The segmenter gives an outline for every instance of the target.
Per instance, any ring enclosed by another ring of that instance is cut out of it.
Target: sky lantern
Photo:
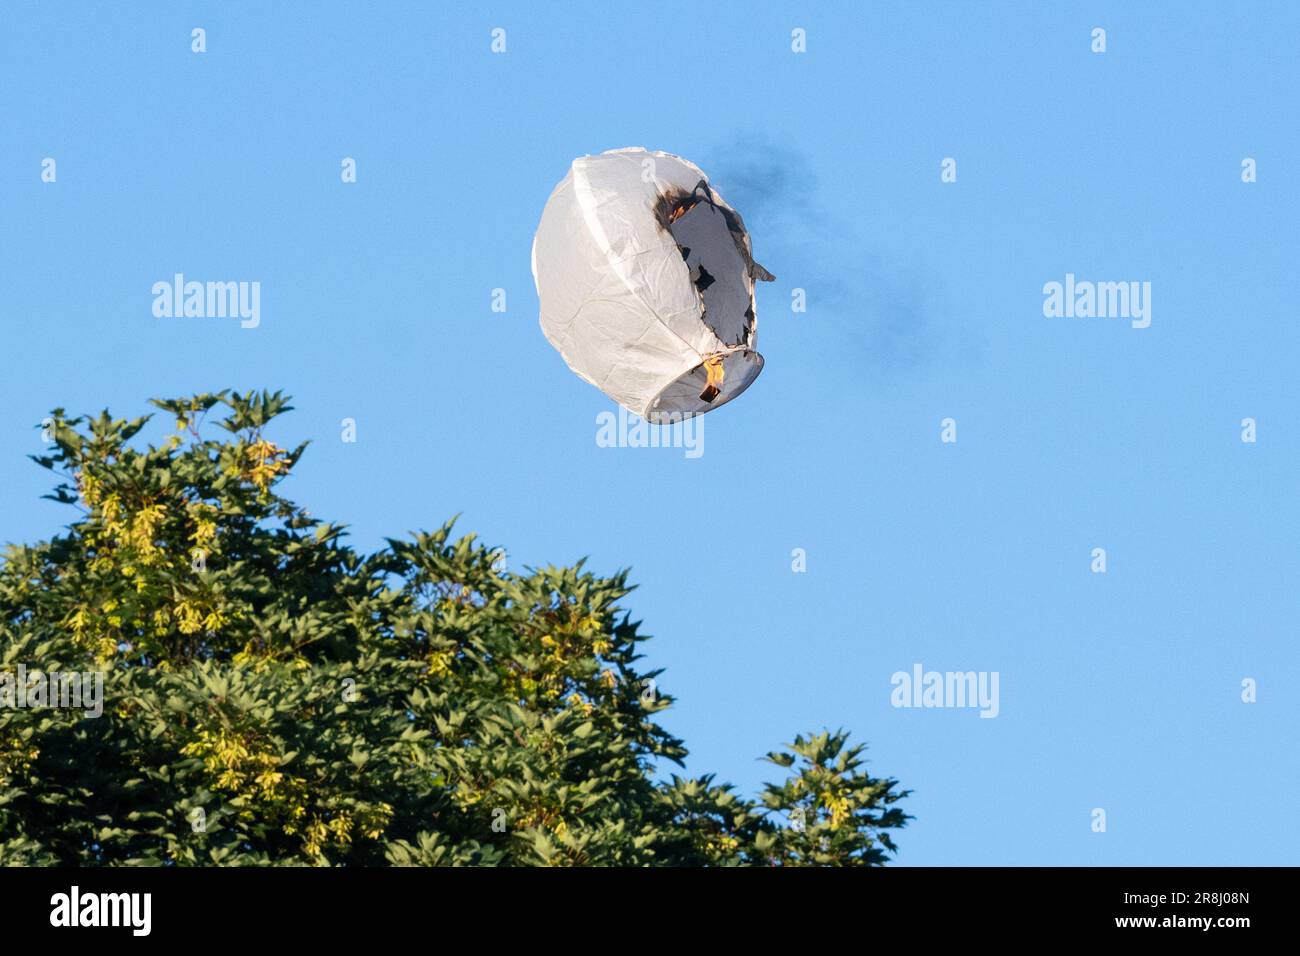
[[[545,205],[533,244],[532,269],[540,302],[540,327],[573,372],[634,413],[653,423],[675,422],[719,407],[745,392],[765,364],[756,347],[755,283],[775,278],[753,259],[749,235],[739,214],[711,186],[705,173],[691,162],[666,152],[626,148],[576,159]]]

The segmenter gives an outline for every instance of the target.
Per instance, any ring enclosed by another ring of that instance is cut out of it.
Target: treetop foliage
[[[64,534],[34,545],[10,545],[0,561],[0,672],[103,673],[102,715],[90,718],[81,708],[16,706],[0,682],[0,863],[82,865],[873,865],[896,850],[889,834],[909,818],[896,804],[909,792],[864,770],[863,749],[842,732],[803,735],[766,757],[782,777],[751,801],[708,776],[660,775],[687,755],[683,744],[655,720],[674,700],[657,685],[661,670],[641,670],[639,625],[620,604],[630,591],[625,572],[603,578],[578,565],[507,571],[497,550],[445,526],[394,540],[372,555],[348,546],[343,525],[319,520],[277,492],[307,447],[281,448],[266,431],[291,406],[281,393],[222,391],[151,403],[176,424],[159,444],[140,444],[149,418],[71,417],[57,408],[45,425],[51,450],[33,459],[59,477],[50,497],[80,510]]]

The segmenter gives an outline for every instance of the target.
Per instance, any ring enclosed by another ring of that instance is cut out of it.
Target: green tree
[[[906,824],[897,780],[871,778],[844,732],[797,737],[789,749],[767,755],[787,776],[750,801],[709,777],[657,779],[664,762],[681,764],[687,751],[655,719],[673,700],[656,688],[660,671],[639,669],[639,627],[618,604],[630,592],[625,573],[600,578],[579,565],[506,572],[496,551],[445,526],[361,555],[346,544],[344,526],[319,520],[276,492],[305,450],[281,448],[266,435],[267,426],[290,407],[282,394],[221,392],[152,403],[175,419],[176,432],[154,446],[136,438],[149,420],[51,415],[52,453],[34,459],[60,477],[51,497],[82,511],[65,533],[39,545],[9,546],[0,565],[0,672],[103,672],[103,716],[62,708],[0,706],[0,864],[347,865],[872,865],[896,849],[887,832]]]

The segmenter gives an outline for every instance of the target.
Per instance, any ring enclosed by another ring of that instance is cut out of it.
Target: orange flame
[[[714,355],[704,361],[703,365],[707,378],[706,388],[702,392],[700,397],[703,401],[710,402],[720,394],[725,375],[722,356]]]
[[[679,206],[669,214],[669,224],[675,223],[679,218],[692,209],[698,202],[692,201],[687,204]]]

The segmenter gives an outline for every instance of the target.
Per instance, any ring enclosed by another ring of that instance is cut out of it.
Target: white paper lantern
[[[764,361],[756,349],[755,281],[774,278],[753,260],[749,236],[739,215],[710,186],[704,173],[695,165],[672,154],[629,147],[577,159],[547,201],[532,247],[532,270],[540,301],[540,324],[545,335],[576,374],[649,422],[670,422],[717,408],[741,394],[760,373]]]

